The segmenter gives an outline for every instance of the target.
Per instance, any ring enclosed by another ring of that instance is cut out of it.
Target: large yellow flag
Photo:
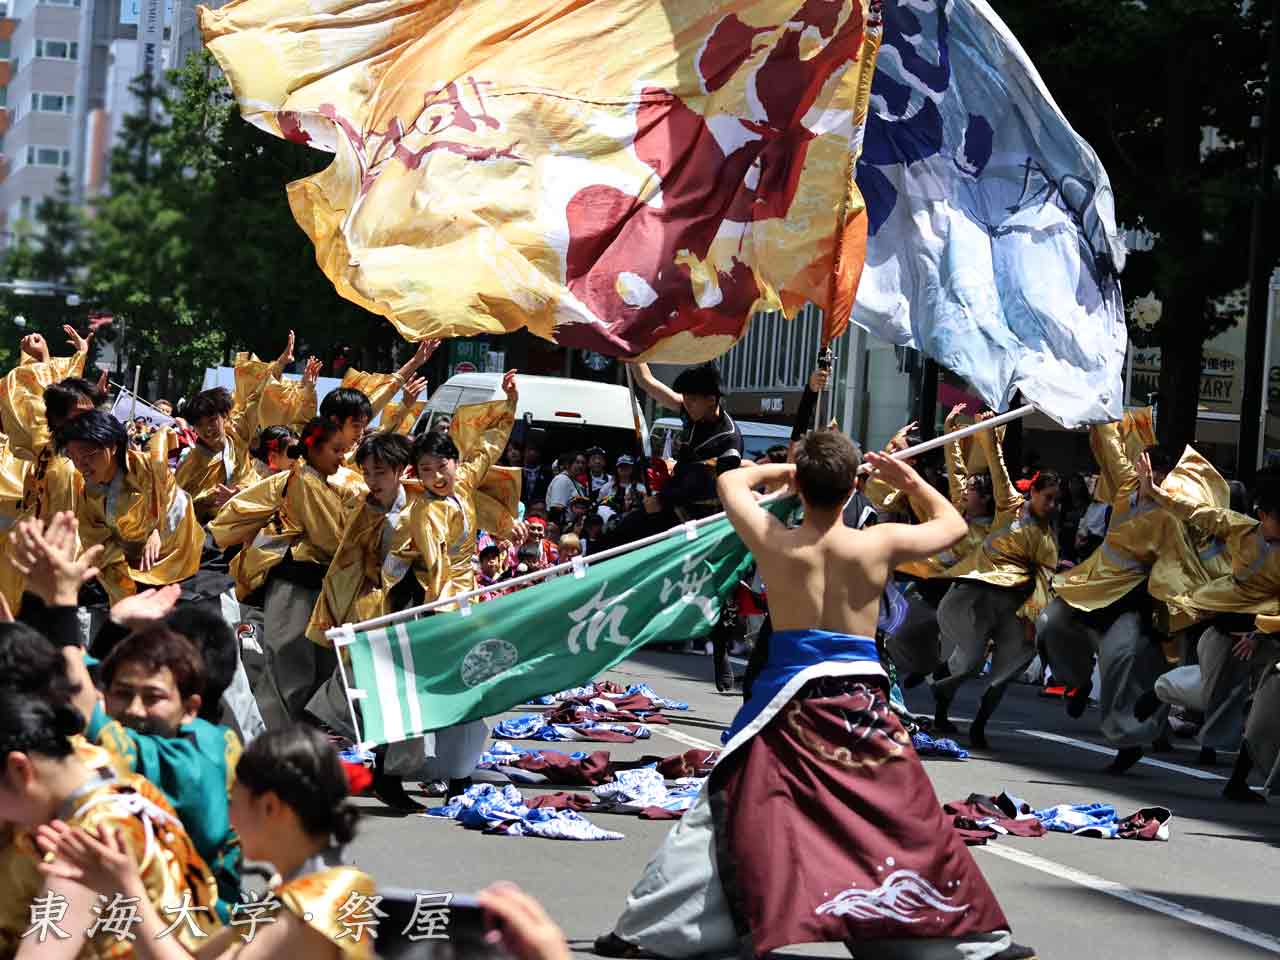
[[[796,310],[809,300],[827,309],[829,336],[847,325],[865,253],[866,213],[854,180],[880,35],[879,0],[236,0],[218,10],[199,9],[204,38],[226,72],[246,118],[267,131],[336,154],[327,170],[288,186],[293,215],[315,243],[318,263],[343,296],[390,319],[409,340],[507,332],[523,327],[559,343],[632,358],[694,362],[718,356],[736,342],[756,309]]]

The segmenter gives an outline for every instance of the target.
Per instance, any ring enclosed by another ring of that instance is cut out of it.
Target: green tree
[[[79,208],[73,201],[71,180],[64,171],[58,178],[56,192],[43,198],[37,206],[35,217],[38,228],[38,248],[33,259],[33,278],[61,284],[69,283],[82,258],[80,243],[82,226]]]
[[[141,77],[132,87],[141,109],[126,119],[122,136],[112,155],[107,195],[95,202],[95,214],[88,227],[88,289],[95,302],[111,308],[125,321],[124,351],[160,377],[165,393],[186,392],[194,387],[204,366],[229,359],[240,349],[274,357],[293,328],[308,351],[324,356],[336,342],[350,343],[359,350],[359,362],[372,369],[389,366],[401,341],[389,324],[340,298],[315,264],[314,249],[291,215],[285,188],[288,182],[314,173],[329,162],[329,155],[269,136],[244,121],[212,56],[201,52],[170,74],[163,88]]]
[[[1166,0],[1160,3],[1117,3],[1112,0],[1059,0],[1049,8],[1019,0],[991,0],[1026,49],[1069,120],[1099,154],[1111,177],[1120,222],[1131,227],[1143,226],[1158,237],[1152,251],[1131,254],[1123,282],[1130,296],[1154,290],[1163,303],[1162,320],[1150,334],[1130,328],[1136,344],[1162,348],[1159,428],[1162,440],[1181,446],[1195,437],[1203,343],[1230,324],[1219,304],[1247,281],[1250,209],[1259,179],[1255,117],[1260,117],[1273,5],[1232,0]],[[1272,260],[1280,250],[1280,236],[1272,233],[1267,254]]]

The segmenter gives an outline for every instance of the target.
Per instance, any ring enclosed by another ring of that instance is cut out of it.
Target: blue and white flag
[[[1125,258],[1108,177],[1093,149],[1072,130],[1022,48],[985,0],[884,0],[884,37],[872,90],[871,110],[856,178],[870,213],[868,251],[853,320],[894,345],[914,346],[967,380],[994,410],[1005,410],[1015,391],[1066,427],[1121,418],[1126,331],[1119,277]]]

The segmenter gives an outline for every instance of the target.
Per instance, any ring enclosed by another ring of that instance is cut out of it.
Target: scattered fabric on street
[[[470,786],[463,794],[451,798],[444,806],[428,809],[423,816],[455,820],[468,829],[508,836],[529,836],[547,839],[576,840],[610,840],[625,839],[623,834],[599,828],[575,810],[545,806],[529,806],[515,787],[508,785],[500,787],[488,784]]]

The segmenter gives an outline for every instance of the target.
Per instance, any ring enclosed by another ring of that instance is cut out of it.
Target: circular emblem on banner
[[[497,638],[491,638],[476,644],[463,658],[460,669],[462,682],[469,688],[480,685],[514,666],[518,660],[517,650],[509,643]]]

